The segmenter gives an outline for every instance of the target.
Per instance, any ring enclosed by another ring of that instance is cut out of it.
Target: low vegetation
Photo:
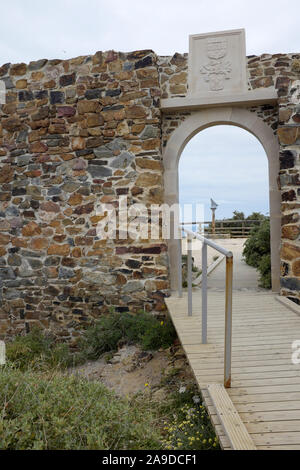
[[[53,336],[34,328],[28,335],[18,337],[7,345],[7,364],[2,367],[0,377],[0,449],[32,449],[51,450],[62,449],[127,450],[146,449],[150,450],[171,449],[218,449],[219,447],[205,409],[194,385],[182,387],[178,369],[165,375],[162,386],[166,392],[164,399],[154,402],[148,384],[144,384],[147,393],[131,397],[121,398],[98,382],[68,374],[66,368],[72,365],[84,362],[88,359],[96,359],[104,353],[117,349],[120,342],[138,343],[144,349],[156,349],[169,346],[174,342],[175,334],[172,324],[168,321],[159,321],[150,314],[141,311],[138,315],[112,313],[101,319],[83,333],[76,352],[70,350],[66,344],[56,344]]]
[[[70,350],[67,344],[57,343],[53,335],[42,332],[39,328],[35,327],[30,333],[24,336],[18,336],[11,342],[7,343],[6,348],[6,357],[8,364],[23,371],[30,369],[31,370],[46,370],[55,368],[64,369],[74,364],[79,362],[79,355],[73,355]]]
[[[141,400],[126,400],[117,397],[99,383],[93,382],[74,376],[66,376],[54,371],[46,373],[28,371],[24,372],[8,366],[3,369],[0,378],[0,388],[1,414],[0,421],[1,449],[15,450],[34,449],[46,450],[65,449],[155,449],[160,447],[160,434],[156,421],[158,417],[156,411],[152,412],[151,407]]]
[[[174,394],[172,404],[175,411],[170,422],[164,421],[164,429],[166,434],[163,440],[163,447],[169,450],[215,450],[220,449],[217,437],[216,437],[206,409],[197,393],[197,389],[191,388],[181,387],[178,393]]]
[[[27,336],[19,336],[11,343],[7,344],[7,359],[20,369],[46,370],[50,368],[57,367],[64,369],[73,365],[81,364],[89,360],[96,360],[104,353],[117,350],[121,342],[140,345],[145,350],[155,350],[169,347],[177,336],[172,323],[168,318],[162,321],[157,320],[152,314],[141,311],[137,314],[112,312],[108,315],[101,318],[83,332],[76,352],[71,352],[67,344],[56,343],[54,336],[50,334],[42,334],[39,328],[34,328]]]

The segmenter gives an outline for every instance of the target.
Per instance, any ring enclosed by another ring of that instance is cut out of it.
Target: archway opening
[[[182,222],[186,223],[185,227],[199,232],[207,237],[214,238],[217,243],[225,247],[234,253],[235,261],[235,267],[234,288],[256,288],[260,285],[270,289],[270,257],[265,256],[263,261],[264,271],[263,275],[245,263],[243,253],[245,244],[254,227],[269,226],[269,189],[268,160],[264,149],[258,139],[247,131],[239,127],[230,125],[216,125],[205,129],[198,133],[187,143],[180,157],[178,169],[179,181],[179,200],[182,216]],[[194,241],[194,245],[195,279],[201,267],[201,247],[199,242]],[[223,269],[221,265],[212,275],[212,284],[220,288],[224,282]],[[218,255],[213,249],[209,249],[208,256],[208,264],[212,266]],[[262,239],[260,249],[262,253],[267,252],[270,248],[267,240]],[[258,261],[253,255],[245,257],[249,263]],[[186,255],[186,243],[183,239],[182,250]],[[217,203],[217,209],[211,210],[212,201]],[[198,224],[189,225],[192,220]]]
[[[272,290],[276,292],[280,291],[280,251],[281,229],[281,197],[278,185],[279,161],[279,146],[277,137],[272,128],[258,114],[241,107],[221,107],[194,111],[183,119],[181,123],[172,133],[163,152],[164,170],[164,201],[170,206],[179,203],[179,180],[178,169],[180,156],[188,142],[199,132],[216,125],[227,125],[236,126],[248,131],[261,143],[267,156],[268,162],[269,193],[270,211],[271,252],[272,272]],[[170,278],[172,290],[178,290],[179,274],[179,266],[181,266],[181,245],[175,237],[171,236],[168,242],[168,248],[170,264]]]

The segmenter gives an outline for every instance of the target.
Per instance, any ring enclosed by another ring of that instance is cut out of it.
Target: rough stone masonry
[[[1,307],[0,312],[0,337],[4,338],[29,329],[35,323],[51,329],[60,337],[76,342],[80,327],[114,307],[119,312],[143,309],[154,312],[165,311],[164,298],[169,295],[169,263],[166,240],[100,240],[95,229],[101,218],[96,212],[97,202],[116,204],[121,195],[128,196],[129,203],[160,204],[164,202],[162,152],[167,140],[188,114],[181,112],[163,116],[160,110],[160,98],[185,96],[187,92],[187,55],[176,54],[172,57],[160,57],[150,50],[128,53],[110,51],[68,60],[40,60],[27,64],[4,64],[0,69],[0,78],[6,85],[6,103],[0,107],[0,276]],[[265,55],[248,58],[249,89],[264,87],[276,87],[279,98],[279,107],[262,106],[251,109],[277,133],[281,148],[280,159],[281,168],[278,180],[282,195],[282,293],[300,303],[300,246],[299,242],[300,184],[299,173],[300,115],[297,82],[300,78],[300,54]]]

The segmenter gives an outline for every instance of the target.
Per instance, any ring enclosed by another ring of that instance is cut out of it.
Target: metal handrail
[[[187,235],[187,249],[188,253],[187,268],[188,298],[188,315],[192,317],[192,238],[202,241],[202,282],[201,286],[202,290],[202,343],[207,345],[207,245],[226,256],[226,278],[225,301],[225,329],[224,352],[224,386],[229,389],[231,385],[231,365],[232,343],[232,299],[233,277],[233,253],[218,245],[211,240],[206,238],[199,234],[191,231],[181,226],[178,231],[184,231]],[[178,292],[179,297],[182,297],[182,263],[180,255],[179,259]]]

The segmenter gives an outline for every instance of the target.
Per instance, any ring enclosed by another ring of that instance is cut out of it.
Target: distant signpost
[[[210,208],[212,212],[212,234],[215,235],[215,212],[218,206],[218,205],[212,198],[211,200],[211,206]]]

